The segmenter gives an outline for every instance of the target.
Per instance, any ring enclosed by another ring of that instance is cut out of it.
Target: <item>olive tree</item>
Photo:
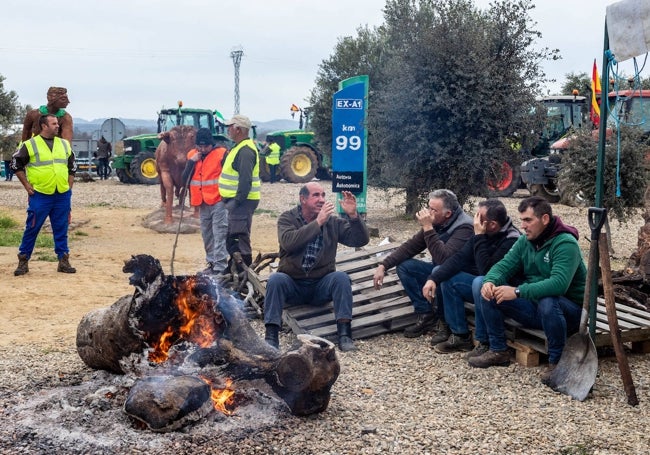
[[[15,91],[7,91],[4,86],[5,77],[0,74],[0,128],[4,130],[8,129],[11,125],[15,123],[19,116],[21,107],[18,102],[18,97]]]
[[[384,71],[373,119],[377,148],[382,180],[407,189],[407,210],[414,210],[418,199],[433,188],[446,187],[456,192],[462,203],[470,196],[484,192],[486,180],[494,167],[533,145],[538,138],[528,132],[539,131],[539,118],[530,114],[534,109],[536,97],[546,79],[540,65],[544,60],[557,58],[557,51],[534,48],[540,36],[528,12],[535,6],[529,1],[495,1],[484,11],[477,9],[471,0],[389,0],[385,8],[387,45]]]

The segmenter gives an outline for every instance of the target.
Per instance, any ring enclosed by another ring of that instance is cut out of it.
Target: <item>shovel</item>
[[[598,360],[596,348],[588,332],[588,320],[593,271],[598,265],[597,257],[600,231],[606,218],[606,209],[591,207],[588,212],[589,225],[591,232],[591,242],[588,260],[588,268],[579,331],[567,340],[557,367],[552,372],[547,385],[554,390],[569,395],[575,399],[582,401],[586,398],[595,381],[598,367]]]

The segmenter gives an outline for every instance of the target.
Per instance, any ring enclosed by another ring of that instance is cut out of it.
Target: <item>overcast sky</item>
[[[53,85],[67,87],[71,103],[67,109],[73,116],[87,120],[109,117],[153,119],[160,108],[173,106],[182,99],[185,106],[218,109],[228,118],[234,112],[234,66],[230,54],[234,48],[244,49],[240,70],[240,112],[259,122],[288,117],[291,103],[304,106],[315,79],[319,63],[331,55],[339,37],[355,35],[358,27],[364,25],[376,26],[383,22],[383,0],[248,0],[227,2],[202,0],[113,0],[107,1],[83,0],[1,0],[2,25],[0,32],[0,74],[5,77],[5,89],[17,91],[21,104],[44,105],[47,88]],[[605,11],[611,0],[537,0],[532,15],[543,35],[538,47],[560,48],[563,61],[545,64],[547,74],[561,81],[570,71],[591,73],[594,57],[601,68]],[[477,7],[486,7],[490,0],[476,0]],[[558,84],[549,88],[553,93],[559,88]]]

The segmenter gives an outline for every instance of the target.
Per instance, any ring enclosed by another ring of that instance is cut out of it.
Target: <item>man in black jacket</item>
[[[510,249],[521,234],[513,225],[502,202],[496,199],[480,201],[473,221],[474,235],[457,253],[438,267],[434,268],[423,288],[423,295],[428,301],[433,301],[437,287],[441,287],[445,321],[450,327],[451,335],[446,341],[432,340],[432,347],[439,353],[447,353],[472,350],[473,343],[465,314],[464,301],[479,301],[483,277],[495,263],[499,261]],[[484,324],[476,316],[475,325],[475,338],[479,343],[472,354],[479,354],[487,350],[488,338]]]

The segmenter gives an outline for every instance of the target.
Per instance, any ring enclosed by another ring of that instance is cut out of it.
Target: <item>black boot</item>
[[[279,332],[280,326],[273,324],[266,324],[265,340],[267,344],[279,350]]]
[[[418,316],[415,324],[410,326],[406,327],[403,333],[405,337],[410,338],[415,338],[420,336],[426,333],[430,330],[435,326],[438,319],[434,312],[430,312],[426,313],[420,313]]]
[[[338,337],[339,349],[343,352],[353,351],[357,349],[354,344],[352,339],[351,326],[351,321],[345,322],[337,322],[337,329]]]

